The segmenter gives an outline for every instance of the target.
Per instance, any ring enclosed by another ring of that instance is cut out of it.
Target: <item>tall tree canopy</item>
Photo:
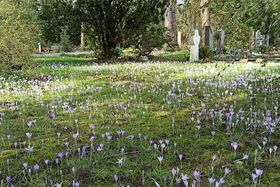
[[[65,33],[70,36],[71,42],[76,45],[80,44],[80,40],[79,36],[81,32],[81,19],[84,15],[80,15],[74,5],[74,1],[70,0],[35,0],[37,4],[37,9],[39,13],[39,18],[40,18],[43,36],[43,40],[48,44],[59,43],[61,42],[61,35]]]
[[[132,39],[141,34],[146,28],[149,24],[154,23],[158,23],[163,20],[163,15],[165,11],[168,0],[129,0],[104,0],[100,1],[92,0],[76,0],[76,6],[81,12],[84,17],[84,21],[88,27],[92,29],[93,33],[97,38],[99,44],[104,55],[104,57],[109,58],[113,56],[113,52],[115,48],[123,43],[128,40]]]

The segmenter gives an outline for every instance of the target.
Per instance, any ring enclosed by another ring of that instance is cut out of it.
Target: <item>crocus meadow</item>
[[[194,64],[149,62],[147,63],[100,64],[69,65],[56,63],[43,65],[35,70],[12,76],[0,76],[0,186],[71,186],[75,187],[86,186],[186,186],[200,187],[205,186],[276,186],[280,184],[279,122],[280,79],[280,64],[270,63],[265,65],[249,63],[229,65],[225,63],[209,64]]]

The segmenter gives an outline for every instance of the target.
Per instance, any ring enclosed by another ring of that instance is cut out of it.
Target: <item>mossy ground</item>
[[[269,154],[269,148],[276,146],[280,147],[279,116],[279,85],[280,65],[272,63],[263,67],[259,64],[233,64],[224,70],[229,65],[224,63],[212,64],[159,63],[155,62],[146,63],[104,64],[88,64],[93,59],[74,59],[70,56],[63,59],[45,59],[46,63],[34,70],[26,71],[15,77],[0,77],[0,141],[0,178],[2,186],[48,186],[56,184],[71,186],[73,181],[78,181],[81,186],[111,186],[116,185],[112,175],[119,175],[118,185],[145,186],[155,186],[154,180],[164,186],[175,186],[175,178],[180,178],[181,173],[188,174],[190,185],[194,180],[192,174],[194,170],[199,170],[202,174],[199,186],[209,186],[208,177],[212,176],[216,179],[224,177],[226,186],[247,186],[254,185],[251,175],[255,168],[261,168],[264,172],[257,186],[277,186],[280,182],[280,154],[278,150]],[[175,176],[171,175],[171,169],[179,167],[180,171]],[[239,146],[235,152],[231,146],[231,142],[237,142]],[[224,167],[231,168],[230,174],[224,175]],[[231,121],[226,117],[231,110],[234,114]],[[29,145],[34,149],[28,154],[25,149]],[[36,172],[33,166],[37,163],[41,168]],[[32,132],[32,138],[27,139],[26,132]],[[242,160],[243,154],[249,155],[249,160]],[[12,180],[8,184],[5,176],[11,176]],[[76,142],[72,135],[78,132],[79,133]],[[91,148],[90,136],[94,136],[92,143],[95,148]],[[28,162],[28,169],[23,168],[23,162]],[[125,135],[118,135],[118,130],[123,130]],[[124,159],[123,164],[117,164],[118,159]],[[99,144],[104,144],[104,148],[98,151]],[[162,154],[163,160],[161,165],[158,158]],[[182,162],[178,158],[178,154],[183,154]],[[63,157],[59,159],[58,152],[63,152]],[[274,133],[269,133],[269,127],[273,127]],[[50,160],[48,166],[44,162],[45,158]],[[28,122],[36,120],[29,128]],[[64,146],[64,142],[69,142],[69,147]],[[217,159],[212,160],[213,155],[217,155]],[[86,154],[81,156],[83,148]],[[95,130],[89,127],[94,124]]]

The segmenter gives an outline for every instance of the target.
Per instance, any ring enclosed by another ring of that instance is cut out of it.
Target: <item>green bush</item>
[[[213,52],[211,48],[207,47],[201,47],[199,50],[199,54],[200,58],[204,61],[202,62],[210,62],[211,57],[213,56]]]
[[[264,53],[267,52],[268,49],[269,48],[264,45],[262,45],[257,47],[254,49],[254,50],[260,53]]]
[[[137,46],[140,52],[140,56],[141,55],[145,56],[150,54],[155,48],[162,48],[162,46],[166,43],[168,43],[170,39],[166,33],[162,25],[158,24],[151,24],[142,32],[141,36],[137,42],[138,42],[138,44]]]
[[[166,53],[169,53],[174,52],[174,48],[172,48],[172,46],[167,43],[166,42],[163,46],[162,50]]]
[[[34,46],[37,36],[38,26],[36,23],[36,16],[35,11],[33,11],[30,4],[24,1],[20,1],[0,0],[0,63],[0,71],[8,72],[18,70],[32,66],[31,59],[31,53],[33,52],[35,45]]]
[[[71,49],[72,45],[70,39],[70,35],[68,35],[66,29],[64,29],[61,34],[60,38],[61,38],[59,50],[61,51],[59,52],[69,52]]]
[[[149,56],[149,58],[151,61],[170,62],[185,62],[189,60],[189,52],[184,51],[180,51],[178,52],[167,53],[160,55],[156,56],[152,55]]]
[[[118,58],[124,55],[124,53],[122,49],[123,48],[118,47],[114,49],[114,56]]]

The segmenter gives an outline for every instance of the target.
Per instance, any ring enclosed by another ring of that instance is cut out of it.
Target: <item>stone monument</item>
[[[193,37],[193,44],[191,45],[190,56],[190,61],[191,63],[195,62],[199,60],[199,52],[200,36],[198,30],[195,30],[195,33]]]
[[[179,49],[181,48],[182,44],[182,33],[180,31],[178,32],[177,41]]]
[[[256,46],[261,46],[263,41],[262,39],[262,35],[260,31],[258,30],[255,34],[255,46],[258,47]]]
[[[38,43],[38,52],[41,53],[42,53],[42,48],[41,43]]]
[[[217,47],[217,54],[222,54],[224,49],[224,44],[225,34],[224,30],[221,30],[219,31],[218,32]]]
[[[213,46],[213,41],[212,30],[211,26],[205,26],[205,47],[207,47],[212,48]]]

